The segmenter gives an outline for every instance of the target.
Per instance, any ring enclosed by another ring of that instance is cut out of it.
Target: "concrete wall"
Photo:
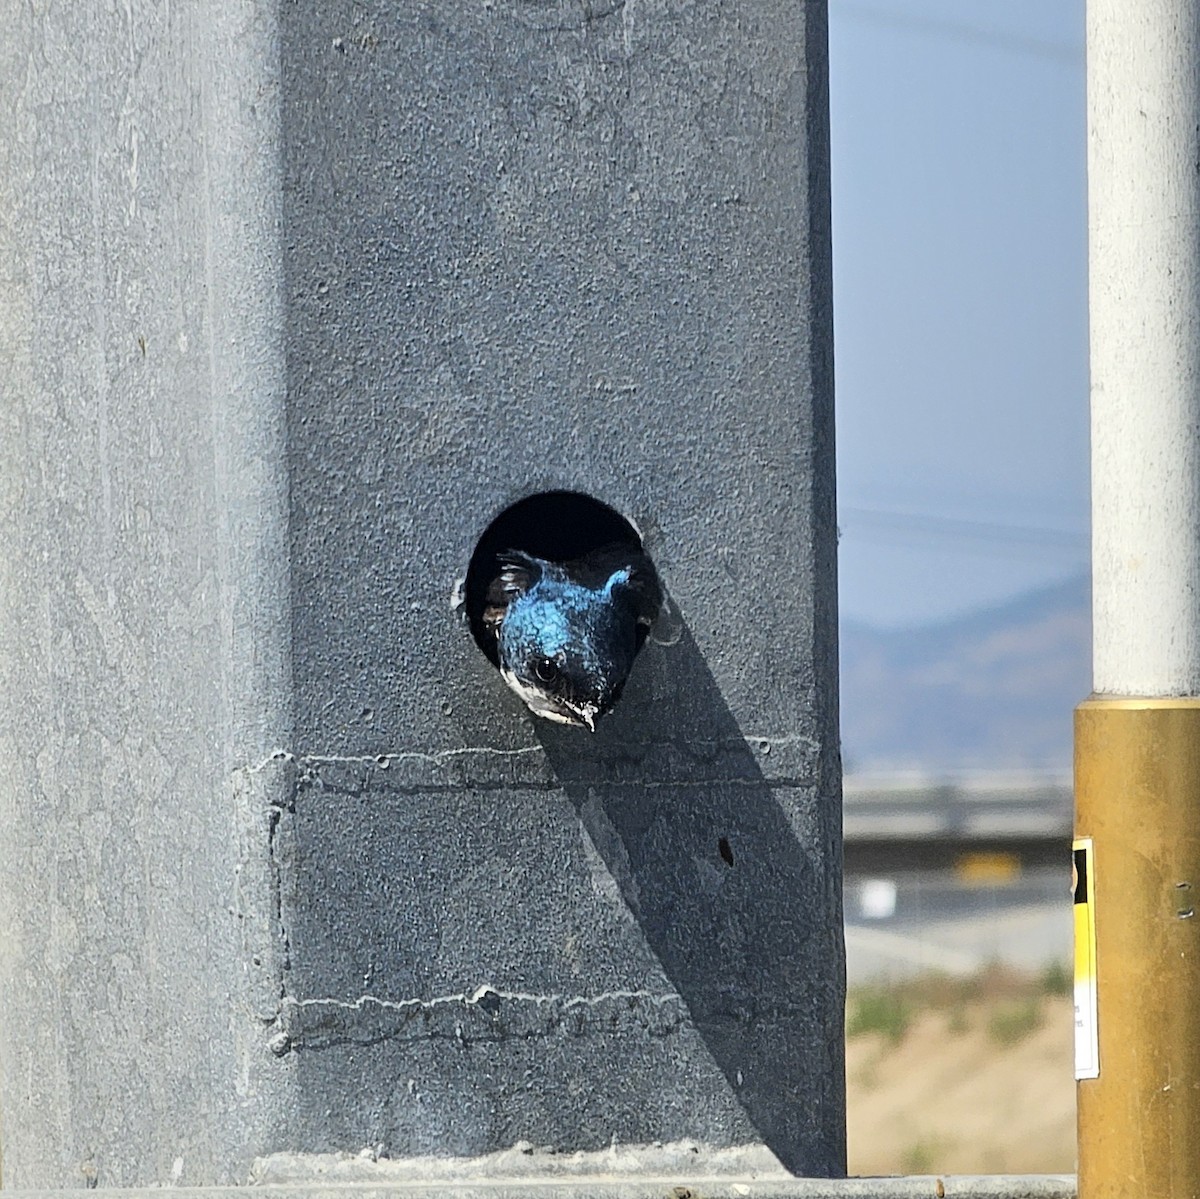
[[[722,1145],[763,1139],[793,1170],[836,1173],[844,1164],[829,246],[823,5],[515,2],[396,5],[345,2],[317,6],[221,5],[217,17],[142,2],[102,15],[75,8],[14,16],[0,64],[0,272],[9,302],[0,327],[3,749],[9,768],[0,787],[0,1144],[6,1185],[237,1180],[257,1154],[383,1146],[391,1153],[482,1153],[521,1140],[580,1148],[687,1137]],[[586,491],[621,510],[641,528],[679,611],[673,630],[643,652],[621,705],[594,736],[534,723],[477,650],[449,597],[483,528],[508,502],[558,486]]]
[[[248,1060],[263,1053],[250,1011],[235,895],[239,853],[263,857],[235,810],[233,778],[288,738],[283,367],[278,250],[277,36],[269,6],[229,5],[203,22],[180,7],[138,4],[119,9],[90,5],[7,13],[0,69],[0,272],[6,304],[0,322],[0,488],[0,695],[4,773],[0,789],[0,1140],[5,1185],[236,1178],[247,1125],[252,1143],[266,1104]]]

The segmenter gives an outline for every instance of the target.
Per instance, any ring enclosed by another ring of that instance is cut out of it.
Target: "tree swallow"
[[[625,544],[602,548],[565,564],[553,563],[514,549],[498,555],[499,572],[488,587],[483,615],[484,628],[496,639],[498,663],[504,680],[537,716],[595,731],[595,721],[611,709],[619,698],[637,652],[660,607],[663,595],[654,569],[646,555]]]

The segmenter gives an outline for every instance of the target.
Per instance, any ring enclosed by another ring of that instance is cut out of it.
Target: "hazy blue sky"
[[[915,624],[988,604],[1085,569],[1088,549],[1084,0],[829,0],[842,617],[887,624]]]

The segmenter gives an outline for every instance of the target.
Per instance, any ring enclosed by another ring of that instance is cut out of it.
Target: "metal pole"
[[[1080,1199],[1200,1196],[1200,733],[1200,0],[1088,0],[1089,218],[1093,483],[1094,695],[1076,711],[1076,1021]]]

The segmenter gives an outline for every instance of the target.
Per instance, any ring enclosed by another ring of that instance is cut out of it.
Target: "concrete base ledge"
[[[560,1153],[524,1144],[477,1158],[434,1157],[387,1159],[371,1148],[356,1154],[275,1154],[255,1161],[246,1187],[170,1187],[172,1199],[241,1199],[250,1189],[258,1199],[393,1199],[445,1195],[460,1199],[506,1199],[526,1195],[546,1199],[1074,1199],[1077,1190],[1074,1175],[923,1176],[837,1179],[793,1178],[763,1145],[748,1145],[719,1149],[683,1142],[648,1146],[615,1146],[605,1151]],[[105,1188],[106,1197],[161,1198],[163,1188]],[[26,1199],[66,1195],[58,1191],[13,1191]]]
[[[919,1176],[833,1180],[740,1178],[697,1174],[649,1176],[604,1176],[572,1178],[535,1176],[498,1179],[407,1179],[382,1184],[364,1183],[300,1184],[245,1187],[169,1188],[172,1199],[245,1199],[249,1190],[258,1199],[392,1199],[445,1196],[455,1199],[516,1199],[521,1196],[534,1196],[538,1199],[943,1199],[1076,1199],[1076,1184],[1074,1175]],[[162,1199],[164,1188],[104,1189],[105,1199]],[[81,1193],[76,1189],[69,1191],[10,1191],[5,1193],[23,1199],[61,1199]]]
[[[557,1152],[522,1142],[508,1149],[475,1158],[426,1158],[386,1159],[369,1148],[359,1154],[273,1155],[256,1160],[249,1180],[256,1190],[311,1186],[351,1187],[357,1196],[364,1187],[379,1193],[503,1196],[534,1192],[539,1196],[600,1197],[694,1199],[801,1197],[808,1199],[858,1199],[959,1196],[968,1199],[1071,1199],[1077,1190],[1072,1176],[915,1176],[899,1178],[803,1179],[789,1174],[770,1150],[758,1143],[718,1149],[689,1141],[649,1145],[616,1145],[599,1152]]]

